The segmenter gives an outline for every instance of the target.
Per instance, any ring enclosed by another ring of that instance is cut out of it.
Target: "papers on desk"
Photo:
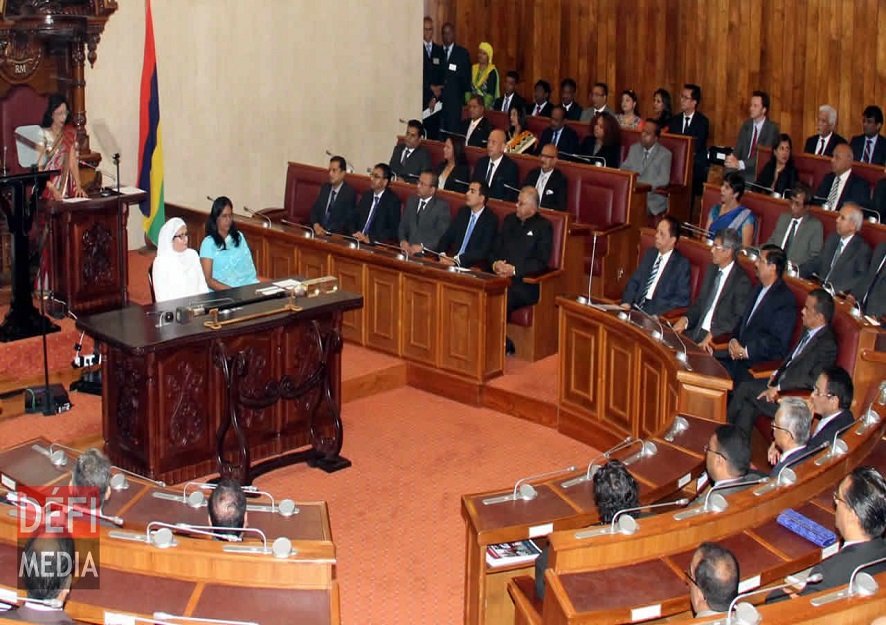
[[[119,190],[121,194],[125,195],[129,195],[141,193],[145,191],[137,187],[129,186],[122,186]]]
[[[427,108],[423,110],[422,115],[422,120],[425,120],[431,116],[440,112],[443,107],[442,102],[438,100],[435,105],[433,109]]]
[[[267,296],[290,290],[297,289],[303,285],[300,281],[292,279],[288,279],[276,282],[269,286],[257,289],[256,293],[260,295]]]
[[[63,198],[63,203],[74,203],[90,201],[88,197],[71,197],[69,198]]]
[[[486,564],[492,568],[529,563],[534,561],[541,553],[541,549],[531,540],[524,540],[488,545],[486,555]]]

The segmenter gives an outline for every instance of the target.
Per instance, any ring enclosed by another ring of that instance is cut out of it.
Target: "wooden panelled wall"
[[[494,46],[494,62],[502,74],[512,68],[521,73],[520,93],[531,96],[533,82],[542,77],[550,82],[554,90],[553,98],[556,102],[559,80],[571,76],[578,82],[578,101],[585,106],[590,85],[600,79],[610,86],[610,105],[618,111],[619,92],[628,87],[639,94],[641,113],[650,113],[653,90],[663,86],[673,95],[675,111],[679,109],[679,89],[685,81],[700,84],[704,95],[701,110],[711,119],[713,140],[720,144],[734,144],[739,125],[746,116],[751,90],[766,89],[772,97],[771,117],[792,136],[795,146],[805,137],[814,133],[818,105],[829,103],[839,111],[838,132],[846,137],[860,133],[861,111],[872,102],[886,109],[886,35],[877,29],[886,23],[886,0],[425,0],[426,13],[435,19],[435,40],[440,41],[439,27],[448,20],[456,25],[457,42],[467,47],[474,60],[478,42],[486,40]]]

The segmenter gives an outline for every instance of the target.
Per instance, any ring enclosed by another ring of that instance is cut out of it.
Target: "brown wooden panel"
[[[674,413],[665,413],[668,403],[665,393],[665,382],[667,368],[658,353],[650,349],[640,349],[639,360],[639,386],[641,398],[637,407],[639,419],[634,421],[638,429],[633,434],[639,436],[659,430],[661,426]]]
[[[374,267],[368,267],[367,286],[364,296],[368,313],[366,321],[366,345],[396,355],[400,355],[399,326],[400,315],[398,310],[400,303],[400,272]]]
[[[565,398],[584,407],[593,414],[599,414],[599,397],[597,391],[600,376],[597,364],[597,355],[599,350],[600,332],[599,326],[583,325],[577,322],[566,330],[571,333],[571,339],[567,339],[566,345],[570,348],[566,356],[568,360],[567,373],[563,380]]]
[[[332,273],[338,278],[340,288],[347,291],[364,294],[366,277],[366,265],[359,262],[334,256]],[[364,317],[366,308],[343,313],[342,332],[345,339],[365,345],[364,326]]]
[[[436,361],[437,349],[437,324],[438,286],[435,281],[421,279],[405,275],[403,287],[403,313],[402,332],[403,356],[430,365],[434,365]]]
[[[257,266],[259,274],[266,277],[274,279],[297,275],[296,250],[293,246],[271,239],[265,239],[265,262],[263,266]],[[254,250],[256,246],[252,244]]]
[[[602,404],[605,412],[601,416],[622,428],[626,431],[634,433],[632,409],[633,398],[632,393],[635,389],[639,388],[636,384],[636,340],[632,335],[627,333],[621,335],[616,327],[615,331],[608,331],[605,338],[604,353],[604,373],[603,380],[604,396]]]
[[[322,277],[328,275],[328,254],[323,251],[315,250],[308,248],[299,248],[298,263],[298,274],[306,278],[311,278]]]
[[[477,291],[461,289],[449,285],[440,292],[440,349],[438,357],[438,366],[444,369],[473,376],[479,375],[478,366],[481,361],[478,353],[483,347],[480,335],[480,317],[477,312],[481,309],[481,297]]]

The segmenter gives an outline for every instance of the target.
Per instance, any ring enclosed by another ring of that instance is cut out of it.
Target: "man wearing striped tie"
[[[688,306],[690,298],[690,265],[688,260],[675,249],[680,236],[680,223],[674,217],[666,216],[657,226],[653,247],[646,251],[637,269],[631,277],[623,293],[622,300],[622,308],[627,310],[634,306],[640,307],[649,314],[657,315],[675,308]]]
[[[880,134],[884,119],[883,111],[878,105],[868,105],[862,113],[862,134],[852,137],[850,144],[852,148],[854,161],[877,165],[886,165],[886,138]]]

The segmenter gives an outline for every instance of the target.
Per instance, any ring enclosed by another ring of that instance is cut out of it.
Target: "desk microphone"
[[[31,448],[33,450],[49,459],[52,465],[60,469],[67,465],[68,460],[66,454],[61,450],[54,450],[52,445],[48,450],[37,444],[33,444]]]
[[[660,342],[664,342],[664,336],[663,327],[661,323],[655,315],[652,315],[644,310],[639,304],[632,304],[632,308],[638,311],[647,318],[653,321],[657,324],[659,329],[657,331],[653,330],[651,334],[653,339]]]
[[[706,229],[687,223],[681,223],[681,230],[687,230],[691,234],[703,237],[706,241],[707,245],[712,246],[714,237],[713,233]]]
[[[676,359],[685,366],[688,371],[694,371],[688,361],[688,351],[685,343],[680,333],[675,330],[672,323],[665,317],[665,321],[671,329],[674,335],[680,343],[681,349],[676,355]]]
[[[465,134],[454,132],[448,130],[442,129],[440,129],[440,132],[447,135],[457,137],[459,137],[466,140],[467,139]]]
[[[855,568],[850,577],[849,582],[846,588],[814,599],[810,602],[813,606],[818,607],[837,600],[857,596],[864,597],[872,595],[877,592],[879,588],[877,583],[871,575],[866,573],[859,573],[863,569],[881,563],[886,562],[886,557],[882,557],[862,564]]]
[[[719,513],[727,509],[728,503],[726,499],[716,491],[734,487],[738,485],[747,485],[749,486],[770,481],[769,476],[763,476],[754,480],[737,483],[733,481],[726,483],[712,486],[708,491],[703,501],[703,505],[675,514],[674,519],[679,521],[709,512]]]
[[[436,251],[429,248],[428,248],[422,244],[422,252],[424,253],[426,252],[434,255],[440,258],[441,256],[445,256],[445,253]]]
[[[463,186],[468,187],[470,186],[470,183],[459,179],[453,179],[454,182]]]
[[[606,159],[604,157],[594,156],[587,157],[592,164],[597,167],[606,167],[607,165]]]
[[[639,442],[641,445],[641,449],[622,461],[625,466],[629,466],[642,459],[652,457],[657,454],[657,447],[653,441],[649,440],[644,441],[638,438],[635,442]]]
[[[331,158],[337,156],[338,156],[344,159],[346,164],[346,173],[354,174],[355,172],[354,167],[350,164],[350,160],[343,155],[337,155],[326,149],[325,154]]]
[[[823,210],[828,211],[834,210],[833,209],[828,202],[829,197],[813,195],[809,203],[820,205]]]
[[[519,194],[521,190],[518,188],[510,185],[506,183],[503,183],[503,186],[509,190],[516,192]]]
[[[297,228],[302,229],[305,233],[305,238],[315,238],[315,232],[311,227],[284,219],[280,219],[281,223],[288,226]]]
[[[631,435],[627,437],[606,451],[594,457],[588,465],[587,470],[585,474],[560,483],[562,488],[569,488],[577,484],[591,480],[596,471],[599,467],[595,464],[597,460],[603,459],[608,460],[612,454],[631,445],[635,440]]]
[[[574,538],[581,539],[604,535],[613,535],[617,533],[625,535],[631,535],[635,533],[639,527],[635,519],[627,514],[633,512],[637,512],[641,510],[675,506],[683,507],[689,504],[689,498],[682,498],[675,501],[644,505],[629,508],[625,508],[617,511],[608,527],[597,528],[575,532]]]
[[[253,217],[261,218],[265,220],[265,223],[263,223],[263,228],[270,228],[272,224],[272,220],[267,216],[261,213],[254,211],[247,206],[244,205],[243,208],[247,213]]]
[[[575,471],[576,466],[570,466],[563,469],[559,469],[523,478],[517,481],[511,494],[491,497],[486,498],[481,501],[485,505],[489,505],[511,501],[531,501],[537,497],[537,490],[528,481],[556,475],[562,473]]]
[[[776,586],[761,588],[737,595],[730,604],[726,613],[726,624],[735,623],[735,625],[758,625],[762,620],[756,608],[750,603],[747,602],[737,603],[742,599],[755,595],[780,590],[784,588],[796,586],[793,583],[787,582]],[[806,584],[813,584],[821,582],[824,577],[820,572],[807,577]]]
[[[832,441],[827,447],[829,447],[828,451],[815,461],[815,466],[820,466],[834,458],[842,456],[848,453],[848,444],[842,439],[838,437],[848,430],[858,422],[863,417],[859,417],[847,425],[835,432]],[[824,446],[819,446],[818,449],[820,449]]]
[[[399,260],[408,260],[408,254],[398,246],[392,245],[378,241],[372,241],[372,245],[380,247],[384,249],[395,251]]]
[[[59,509],[66,512],[73,512],[99,519],[104,520],[116,526],[120,527],[124,525],[123,519],[117,516],[111,516],[105,515],[99,511],[68,505],[52,499],[48,499],[45,506],[47,510],[54,506]]]
[[[98,166],[88,162],[78,159],[78,164],[94,170],[99,173],[110,178],[115,184],[119,186],[117,178],[113,175]],[[6,151],[4,147],[4,163],[3,168],[5,171],[5,157]],[[110,187],[102,187],[112,191],[114,190]]]
[[[856,431],[856,435],[862,435],[868,430],[878,424],[881,420],[880,416],[874,408],[875,401],[881,405],[886,404],[886,381],[881,381],[879,387],[878,394],[874,396],[869,404],[867,409],[859,419],[862,424]]]
[[[56,598],[52,599],[39,599],[18,595],[13,591],[8,593],[8,596],[4,590],[2,598],[0,596],[0,604],[16,607],[23,603],[29,603],[48,606],[48,607],[56,609],[61,609],[64,605],[62,601]]]
[[[874,210],[870,209],[857,205],[858,207],[863,213],[868,215],[867,221],[871,223],[879,224],[881,223],[880,216],[879,212]]]
[[[360,247],[361,241],[355,237],[349,235],[343,234],[338,234],[334,235],[349,242],[348,248],[353,249],[359,249]]]
[[[764,186],[751,181],[745,180],[745,185],[758,190],[763,193],[767,195],[772,196],[776,195],[771,188],[768,188]]]
[[[421,177],[413,173],[405,172],[398,174],[392,172],[395,178],[399,178],[404,179],[404,181],[408,179],[417,180]]]
[[[152,613],[153,619],[164,621],[181,621],[197,623],[206,623],[228,625],[259,625],[258,623],[250,621],[246,621],[226,619],[216,619],[177,615],[160,611]]]
[[[592,252],[586,298],[580,295],[577,299],[578,302],[589,306],[594,306],[592,299],[592,283],[594,271],[594,267],[598,234],[595,229],[592,234],[593,235],[592,248]]]
[[[752,261],[756,261],[760,255],[760,250],[754,247],[750,246],[742,247],[740,251],[748,258]]]

